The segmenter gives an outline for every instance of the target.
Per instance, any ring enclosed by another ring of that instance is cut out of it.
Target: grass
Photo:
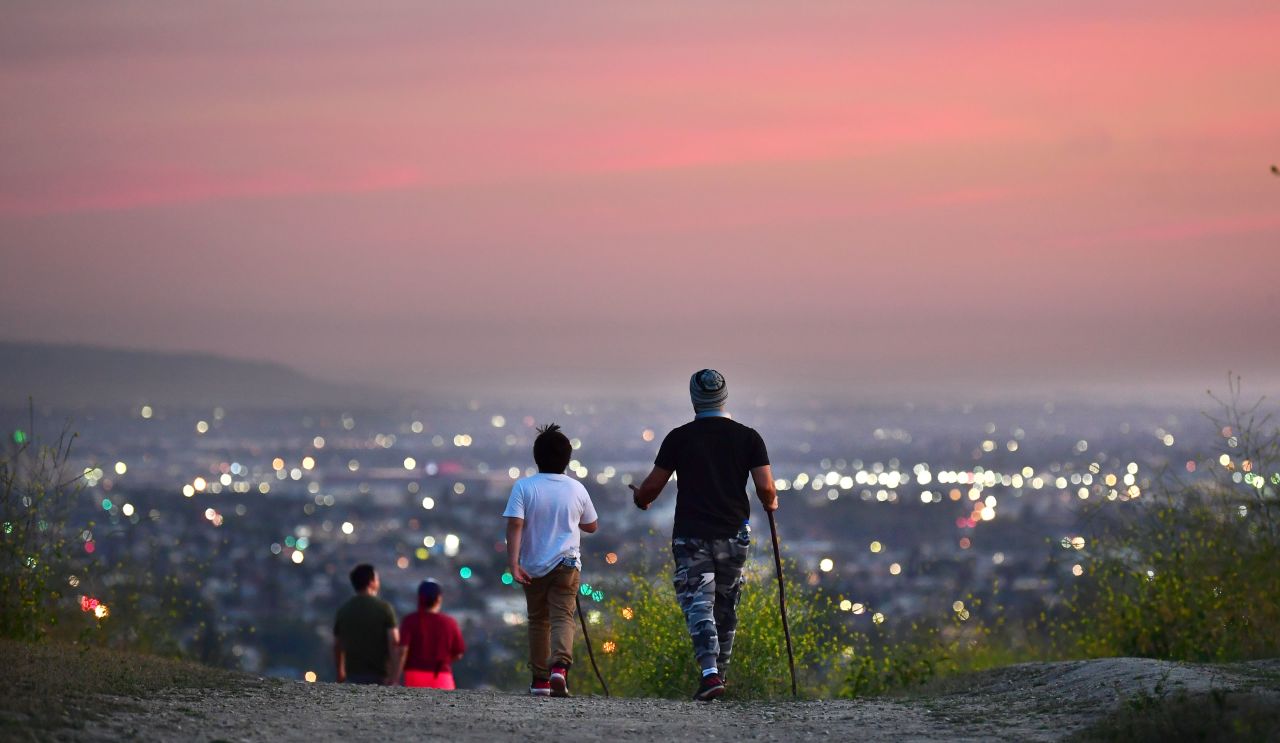
[[[257,677],[189,662],[90,647],[53,643],[31,644],[7,640],[0,640],[0,721],[0,739],[39,739],[59,729],[82,730],[112,711],[136,707],[134,700],[174,690],[248,690],[271,682]]]

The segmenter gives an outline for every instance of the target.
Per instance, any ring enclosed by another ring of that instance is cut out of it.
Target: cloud
[[[38,216],[80,212],[102,212],[131,210],[225,200],[272,198],[321,194],[356,194],[410,188],[422,182],[421,173],[416,167],[398,166],[334,173],[269,170],[246,174],[225,174],[196,170],[149,169],[122,173],[84,173],[80,178],[45,184],[39,189],[24,193],[12,188],[0,194],[0,216]]]

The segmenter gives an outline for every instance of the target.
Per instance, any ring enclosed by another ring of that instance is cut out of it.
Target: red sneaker
[[[718,674],[710,674],[702,678],[700,685],[693,698],[698,701],[711,701],[723,695],[725,690],[725,686]]]
[[[550,689],[550,695],[556,697],[567,697],[571,696],[568,690],[567,677],[568,671],[567,667],[558,666],[551,668],[551,673],[549,681]]]
[[[551,696],[551,688],[550,681],[546,679],[534,679],[531,683],[529,690],[529,694],[535,696]]]

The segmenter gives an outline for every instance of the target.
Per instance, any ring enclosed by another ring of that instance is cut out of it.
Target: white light
[[[127,471],[127,467],[126,463],[122,461],[118,461],[115,465],[115,471],[117,475],[124,475]]]
[[[141,409],[140,414],[143,419],[151,419],[153,416],[153,408],[148,405],[144,405]]]
[[[431,510],[435,507],[435,502],[433,498],[428,496],[423,498],[421,503],[423,508],[426,510]]]
[[[341,529],[343,533],[349,535],[354,532],[354,526],[351,522],[347,521],[341,525]]]
[[[304,559],[304,554],[301,550],[296,550],[292,553],[291,560],[296,564],[301,564]]]
[[[135,510],[132,504],[126,502],[121,509],[123,515],[127,517],[132,516]]]
[[[444,552],[446,556],[453,557],[457,555],[460,547],[460,540],[458,536],[454,534],[447,534],[444,541]]]
[[[403,462],[404,469],[411,471],[417,468],[417,464],[416,460],[412,457],[406,457]]]
[[[823,558],[819,564],[819,569],[823,572],[828,572],[832,571],[834,567],[834,561],[830,558]]]

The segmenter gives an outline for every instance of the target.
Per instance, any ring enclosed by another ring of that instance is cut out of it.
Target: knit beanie
[[[728,396],[726,379],[717,371],[712,369],[703,369],[693,374],[690,380],[690,395],[695,412],[699,413],[718,409],[724,407]]]

